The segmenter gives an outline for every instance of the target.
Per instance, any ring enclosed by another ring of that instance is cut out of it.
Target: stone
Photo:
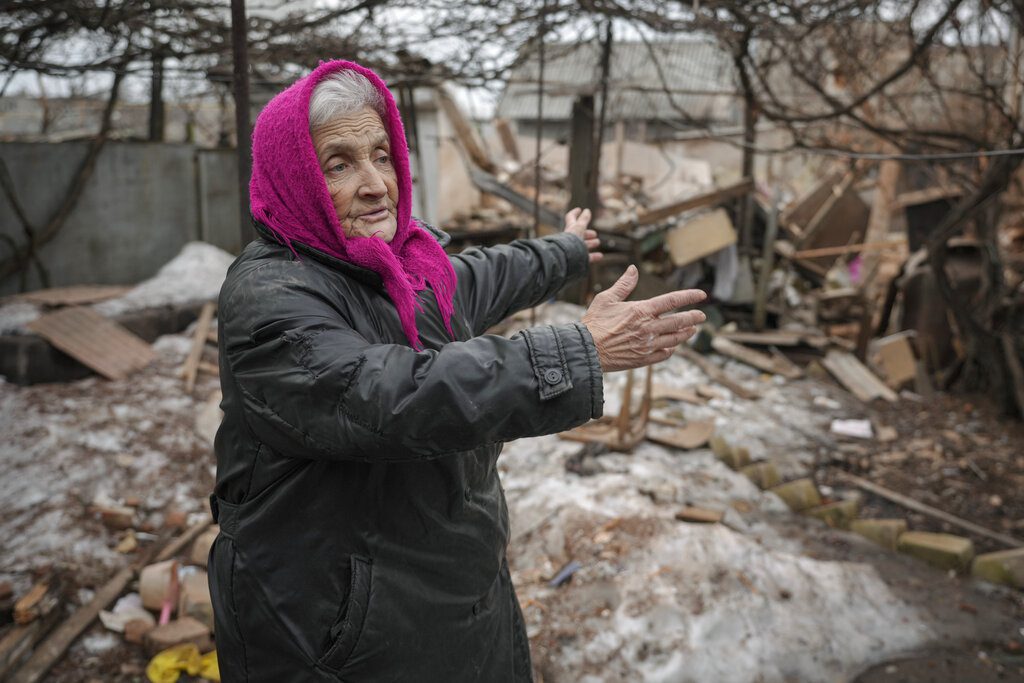
[[[178,610],[179,617],[191,617],[203,623],[210,631],[214,631],[214,616],[208,582],[208,577],[206,571],[198,571],[185,577],[181,583]]]
[[[974,555],[973,543],[967,538],[950,534],[908,531],[904,533],[899,537],[897,546],[900,551],[923,560],[940,569],[961,571],[968,568]]]
[[[859,519],[851,521],[850,530],[889,550],[897,550],[899,537],[907,531],[907,522],[903,519]]]
[[[821,497],[813,481],[808,478],[803,478],[772,487],[769,491],[779,496],[791,510],[798,512],[821,505]]]
[[[824,521],[830,528],[849,529],[852,522],[856,519],[859,508],[859,498],[851,497],[842,500],[806,509],[803,514]]]
[[[1007,550],[987,553],[977,556],[972,563],[971,572],[974,577],[994,583],[1006,585],[1024,589],[1024,548],[1016,548]]]
[[[742,467],[739,471],[746,476],[756,485],[761,489],[768,489],[778,485],[782,481],[774,464],[769,461],[761,461]]]
[[[151,656],[179,644],[194,643],[202,653],[214,649],[210,630],[201,622],[191,617],[186,616],[156,627],[149,631],[144,637],[144,641],[147,653]]]
[[[214,525],[202,533],[193,543],[189,557],[190,563],[197,566],[206,567],[207,565],[209,552],[219,532],[219,527]]]
[[[125,623],[124,632],[125,641],[136,644],[142,644],[146,635],[155,628],[154,623],[140,619],[134,619]]]

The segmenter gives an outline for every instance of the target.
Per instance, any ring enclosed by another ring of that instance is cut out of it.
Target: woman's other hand
[[[577,207],[568,212],[564,217],[565,223],[564,232],[574,234],[584,241],[590,253],[589,258],[590,264],[599,260],[604,256],[598,250],[600,243],[597,232],[588,228],[592,215],[590,210]]]
[[[582,319],[595,341],[602,370],[608,372],[642,367],[662,361],[671,356],[677,346],[692,337],[697,331],[697,326],[706,320],[705,314],[698,310],[670,313],[677,308],[697,304],[707,297],[702,290],[679,290],[641,301],[631,302],[624,301],[638,284],[638,270],[632,264],[611,287],[597,294]]]

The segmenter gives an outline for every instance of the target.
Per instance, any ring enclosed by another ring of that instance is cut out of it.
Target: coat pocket
[[[336,673],[344,667],[358,643],[366,617],[371,592],[372,574],[372,562],[369,558],[353,555],[351,559],[351,579],[347,602],[330,630],[330,646],[317,663],[318,666]]]

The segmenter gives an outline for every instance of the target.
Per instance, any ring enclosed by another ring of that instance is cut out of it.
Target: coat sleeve
[[[346,322],[346,314],[300,279],[287,274],[291,263],[266,267],[247,277],[244,285],[226,286],[221,296],[220,321],[223,338],[222,371],[238,390],[248,427],[258,439],[281,453],[297,457],[370,461],[401,461],[438,457],[491,443],[558,432],[600,416],[603,409],[602,377],[594,342],[582,324],[535,327],[508,339],[492,334],[419,352],[403,345],[370,343]]]
[[[584,242],[572,234],[560,233],[539,239],[519,240],[506,245],[468,249],[453,258],[459,282],[458,289],[465,312],[475,334],[480,334],[515,312],[541,303],[552,296],[567,283],[586,274],[589,261],[588,251]]]

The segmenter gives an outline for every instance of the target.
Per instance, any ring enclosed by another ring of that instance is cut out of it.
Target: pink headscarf
[[[403,330],[413,348],[422,349],[415,322],[416,294],[429,285],[433,291],[446,328],[453,339],[451,324],[456,277],[449,259],[435,238],[411,217],[412,187],[407,144],[401,119],[394,99],[384,83],[374,72],[352,62],[336,60],[322,63],[309,75],[297,81],[270,101],[258,117],[253,134],[253,164],[250,192],[251,211],[254,218],[269,227],[282,242],[290,247],[293,240],[318,249],[346,262],[369,269],[379,274],[388,295],[397,309]],[[398,182],[397,229],[391,243],[369,237],[345,238],[314,149],[309,128],[309,106],[312,93],[317,84],[330,74],[346,68],[366,77],[382,96],[386,111],[383,121],[390,137],[390,151]]]

